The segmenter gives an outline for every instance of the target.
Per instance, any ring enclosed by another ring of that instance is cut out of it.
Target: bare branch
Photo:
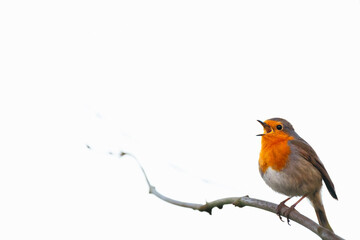
[[[142,171],[148,185],[149,189],[149,193],[154,195],[160,199],[166,202],[182,207],[189,208],[203,212],[208,212],[211,216],[212,209],[216,207],[220,209],[225,205],[230,204],[241,208],[247,206],[248,206],[268,211],[276,214],[278,205],[273,203],[249,197],[250,196],[236,197],[232,197],[224,198],[202,204],[184,202],[172,199],[163,195],[157,191],[155,187],[151,184],[147,176],[145,171],[140,163],[135,156],[129,153],[121,152],[119,156],[121,157],[126,155],[130,156],[135,159],[137,163]],[[325,240],[338,240],[343,239],[327,229],[319,225],[315,222],[295,210],[290,212],[289,219],[294,221],[307,228],[316,234],[321,238]],[[281,209],[281,215],[283,215],[287,208],[289,207],[285,207]]]

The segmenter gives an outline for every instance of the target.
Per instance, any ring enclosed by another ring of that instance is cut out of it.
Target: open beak
[[[271,127],[267,124],[259,120],[257,120],[263,127],[266,132],[266,133],[255,135],[258,136],[262,136],[273,131]]]

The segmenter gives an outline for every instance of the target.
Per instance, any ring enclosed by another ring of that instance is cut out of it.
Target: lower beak
[[[262,136],[268,133],[272,132],[272,128],[267,124],[259,120],[257,120],[263,127],[266,132],[266,133],[255,135],[258,136]]]

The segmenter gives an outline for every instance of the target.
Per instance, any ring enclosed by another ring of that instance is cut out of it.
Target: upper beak
[[[267,124],[259,120],[257,120],[263,127],[266,132],[266,133],[263,134],[259,134],[255,136],[261,136],[266,135],[264,134],[272,132],[272,128]]]

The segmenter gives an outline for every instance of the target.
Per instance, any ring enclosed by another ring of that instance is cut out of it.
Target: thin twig
[[[236,197],[232,197],[220,199],[202,204],[184,202],[172,199],[165,196],[158,192],[154,186],[150,182],[143,167],[135,156],[129,153],[121,152],[120,157],[127,155],[135,159],[137,163],[142,171],[148,185],[149,189],[149,193],[154,195],[160,199],[166,202],[179,206],[196,210],[203,212],[208,212],[211,216],[212,209],[216,207],[220,209],[225,205],[230,204],[234,205],[241,208],[247,206],[248,206],[268,211],[277,214],[277,204],[249,197],[250,196]],[[289,219],[294,221],[307,228],[316,234],[321,238],[325,240],[339,240],[343,239],[327,229],[319,225],[315,222],[295,210],[290,212]],[[289,208],[285,206],[285,207],[281,209],[281,215],[284,216],[284,212]]]

